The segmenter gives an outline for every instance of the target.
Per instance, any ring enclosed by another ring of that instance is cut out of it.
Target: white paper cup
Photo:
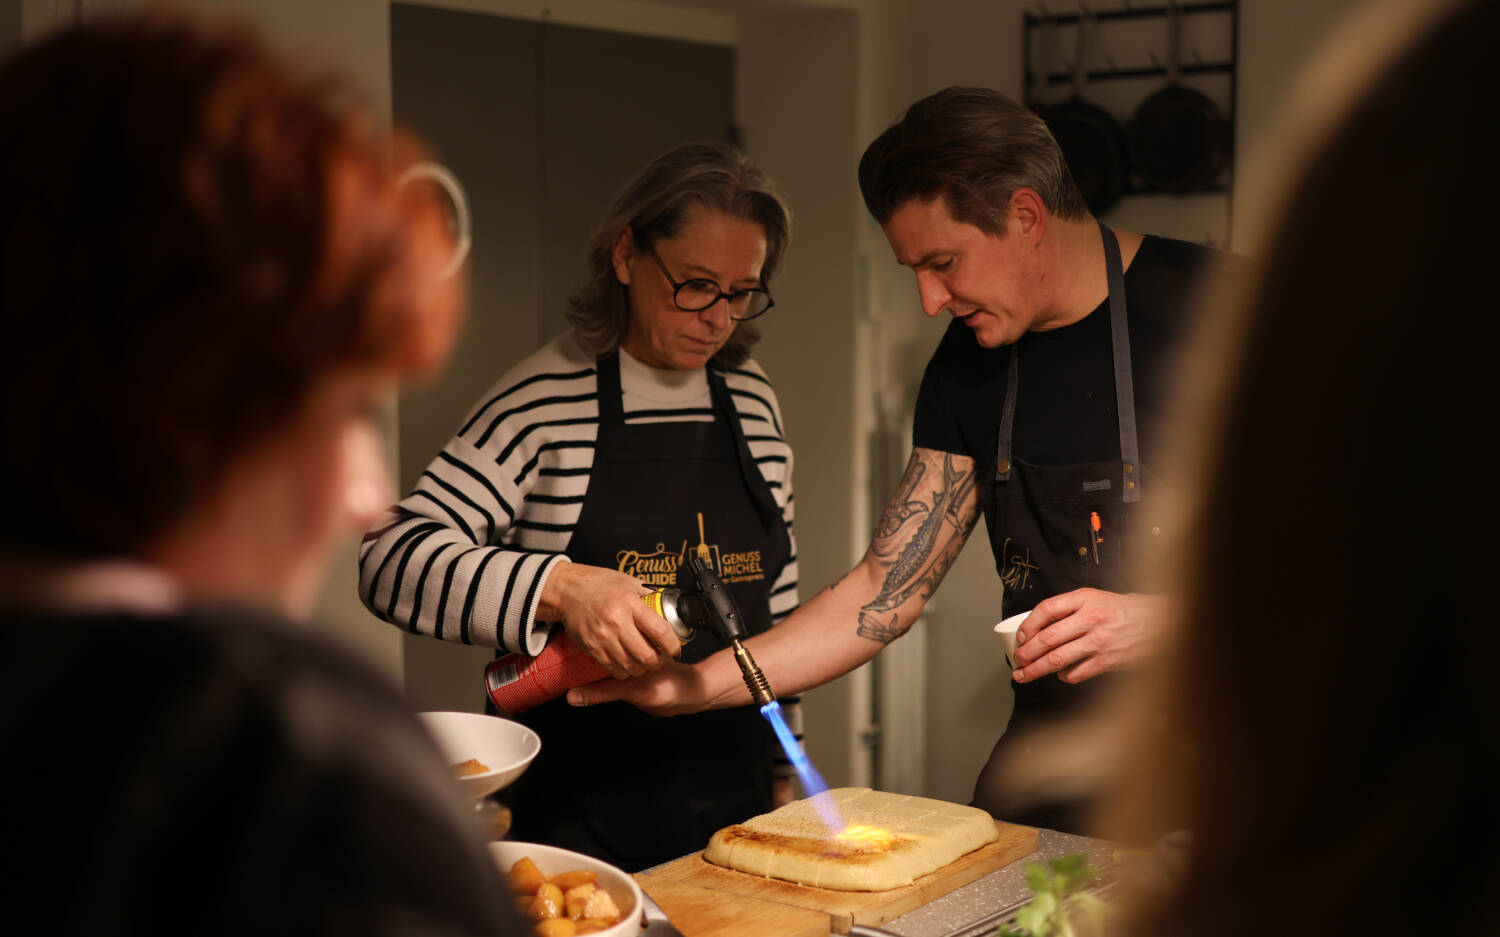
[[[1017,630],[1030,614],[1029,610],[1010,617],[994,625],[994,631],[1001,641],[1004,649],[1007,662],[1013,670],[1016,666],[1014,657],[1017,646]]]

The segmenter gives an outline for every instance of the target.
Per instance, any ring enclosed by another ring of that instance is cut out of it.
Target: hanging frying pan
[[[1168,2],[1168,85],[1143,101],[1130,121],[1128,136],[1133,169],[1147,188],[1165,192],[1177,193],[1210,189],[1229,162],[1231,134],[1229,125],[1212,100],[1200,92],[1180,83],[1181,10],[1174,3]]]
[[[1093,16],[1081,14],[1078,21],[1073,73],[1073,94],[1068,100],[1055,104],[1038,106],[1037,112],[1044,120],[1063,153],[1069,169],[1091,212],[1096,215],[1106,212],[1116,204],[1123,194],[1129,177],[1128,152],[1124,130],[1116,119],[1104,109],[1084,99],[1088,62],[1089,42],[1094,26]]]

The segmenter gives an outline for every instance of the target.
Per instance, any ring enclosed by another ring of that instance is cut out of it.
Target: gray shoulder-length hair
[[[692,143],[675,147],[653,160],[625,187],[590,240],[586,261],[588,277],[582,288],[570,298],[566,318],[581,348],[597,357],[616,351],[628,327],[629,311],[626,287],[617,280],[612,261],[613,246],[621,232],[630,227],[637,250],[648,250],[659,240],[680,235],[690,209],[699,206],[760,225],[766,236],[766,256],[761,272],[761,283],[768,288],[790,238],[790,210],[770,179],[741,152],[728,144]],[[724,366],[742,365],[761,333],[751,322],[740,322],[713,359]]]

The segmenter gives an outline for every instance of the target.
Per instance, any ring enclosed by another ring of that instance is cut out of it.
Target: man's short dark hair
[[[1065,219],[1087,217],[1087,207],[1069,171],[1061,151],[1042,119],[1025,107],[987,88],[950,87],[918,101],[867,148],[859,164],[859,181],[867,210],[883,225],[900,206],[914,199],[925,201],[942,196],[953,218],[998,236],[1004,234],[1010,196],[1020,187],[1036,190],[1050,212]]]

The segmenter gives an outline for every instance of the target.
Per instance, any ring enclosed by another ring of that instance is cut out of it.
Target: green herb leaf
[[[1086,855],[1079,853],[1048,862],[1056,877],[1056,891],[1063,895],[1071,894],[1087,886],[1098,875],[1098,869],[1088,863]]]
[[[1016,923],[1035,937],[1045,937],[1055,932],[1053,916],[1061,907],[1055,896],[1049,893],[1043,893],[1035,896],[1028,904],[1016,912]]]
[[[1063,937],[1073,934],[1068,917],[1071,912],[1086,918],[1096,933],[1109,906],[1101,899],[1083,891],[1096,877],[1098,870],[1087,862],[1087,855],[1079,853],[1047,861],[1046,865],[1034,861],[1025,863],[1023,874],[1027,886],[1032,893],[1031,901],[1016,910],[1013,925],[1003,923],[997,930],[997,937]]]
[[[1040,863],[1032,861],[1025,864],[1023,872],[1026,885],[1034,895],[1053,892],[1052,880],[1046,868]]]

